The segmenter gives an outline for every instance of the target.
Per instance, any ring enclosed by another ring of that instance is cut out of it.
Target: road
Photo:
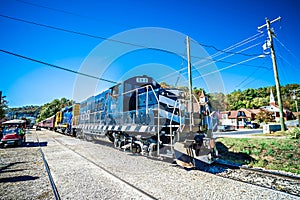
[[[263,130],[261,129],[241,129],[239,130],[223,132],[216,132],[214,133],[214,137],[218,138],[219,137],[252,137],[254,135],[258,134],[262,134],[263,132]]]

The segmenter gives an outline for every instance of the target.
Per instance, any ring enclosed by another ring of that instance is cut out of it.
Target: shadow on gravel
[[[5,146],[6,149],[12,148],[16,148],[31,147],[37,147],[41,146],[42,147],[47,146],[47,142],[39,142],[41,143],[35,142],[27,142],[23,143],[23,144],[19,146],[17,145],[13,145]]]
[[[12,170],[6,170],[9,168],[15,165],[25,163],[27,162],[13,162],[15,163],[10,163],[2,167],[0,167],[0,173],[11,171]],[[22,171],[21,169],[20,171]]]
[[[26,176],[18,176],[6,178],[0,178],[0,183],[16,182],[25,181],[35,180],[39,178],[40,177],[28,176],[24,175]]]
[[[237,165],[237,166],[246,165],[252,162],[256,161],[254,158],[245,153],[239,152],[232,152],[227,149],[230,149],[223,144],[224,143],[218,142],[217,141],[216,146],[221,159],[224,161],[226,161],[230,164]]]
[[[26,142],[24,145],[24,147],[37,147],[41,146],[42,147],[47,146],[47,142],[38,142],[40,143],[36,142]]]
[[[195,162],[196,167],[192,169],[186,169],[187,171],[194,170],[198,170],[203,171],[208,173],[217,174],[227,171],[229,169],[239,169],[240,166],[249,164],[250,162],[255,161],[255,159],[247,154],[246,153],[238,152],[233,152],[229,151],[227,147],[222,143],[217,141],[216,145],[219,155],[220,158],[211,164],[208,164],[201,161],[197,160]]]
[[[0,173],[12,173],[16,172],[23,171],[26,169],[15,169],[11,170],[2,170],[4,171],[0,170]]]

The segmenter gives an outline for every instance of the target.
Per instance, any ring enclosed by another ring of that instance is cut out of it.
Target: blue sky
[[[271,21],[281,15],[282,20],[272,24],[277,37],[274,42],[276,51],[279,74],[281,84],[296,83],[300,84],[300,37],[299,15],[300,2],[291,0],[281,1],[277,0],[269,1],[238,1],[234,0],[220,1],[187,1],[157,0],[149,1],[143,0],[121,1],[114,0],[106,1],[87,0],[65,1],[53,0],[49,1],[27,0],[0,0],[0,25],[1,29],[0,44],[0,49],[48,63],[118,82],[128,76],[144,72],[162,81],[168,81],[174,85],[178,77],[182,77],[180,84],[185,84],[186,74],[186,56],[185,35],[191,37],[191,52],[193,68],[194,86],[205,88],[208,92],[220,91],[228,93],[238,89],[256,88],[275,85],[271,59],[267,54],[263,59],[257,56],[264,53],[262,46],[267,37],[266,29],[261,33],[257,32],[257,27],[263,25],[267,16]],[[79,91],[92,90],[87,94],[96,93],[111,85],[100,81],[89,83],[88,78],[82,79],[75,74],[57,69],[1,52],[0,53],[0,66],[1,72],[0,87],[9,102],[10,107],[30,105],[41,105],[60,97],[73,98],[77,85],[83,82],[87,85]],[[49,26],[105,38],[114,38],[120,41],[157,48],[155,49],[126,49],[125,44],[53,29],[10,19],[8,17],[15,18]],[[219,52],[235,44],[243,44],[242,46],[226,50],[236,54]],[[118,54],[113,60],[105,61],[123,48],[125,53]]]

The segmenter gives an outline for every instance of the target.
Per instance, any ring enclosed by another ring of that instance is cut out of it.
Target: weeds
[[[294,128],[292,132],[290,134],[290,138],[293,139],[299,139],[300,137],[300,128]]]
[[[248,164],[254,167],[263,167],[267,169],[282,170],[300,174],[300,141],[295,139],[287,138],[253,138],[249,139],[227,138],[219,138],[218,140],[224,147],[225,151],[221,153],[222,158],[225,159],[243,164]],[[237,154],[248,156],[247,162],[244,158],[238,158]]]

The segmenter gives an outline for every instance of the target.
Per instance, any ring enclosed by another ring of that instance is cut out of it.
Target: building
[[[220,112],[220,119],[221,125],[228,125],[235,129],[245,128],[248,125],[246,124],[251,124],[255,119],[256,114],[261,110],[259,109],[248,109],[242,108],[238,110],[228,111],[226,111]]]
[[[270,92],[270,104],[267,106],[263,106],[259,108],[261,109],[250,109],[242,108],[238,110],[226,111],[220,112],[220,124],[223,125],[228,125],[235,129],[243,128],[254,121],[255,120],[255,116],[262,110],[266,110],[270,112],[274,113],[273,116],[275,121],[278,122],[280,121],[279,107],[276,104],[274,96],[272,90]],[[291,120],[295,118],[292,112],[286,109],[283,109],[284,115],[285,120]]]
[[[275,99],[271,88],[270,93],[270,105],[266,106],[262,106],[261,109],[264,110],[274,113],[273,116],[274,120],[279,123],[280,121],[280,117],[279,106],[276,105]],[[292,112],[288,110],[283,108],[283,113],[285,121],[286,120],[293,120],[295,117]]]

